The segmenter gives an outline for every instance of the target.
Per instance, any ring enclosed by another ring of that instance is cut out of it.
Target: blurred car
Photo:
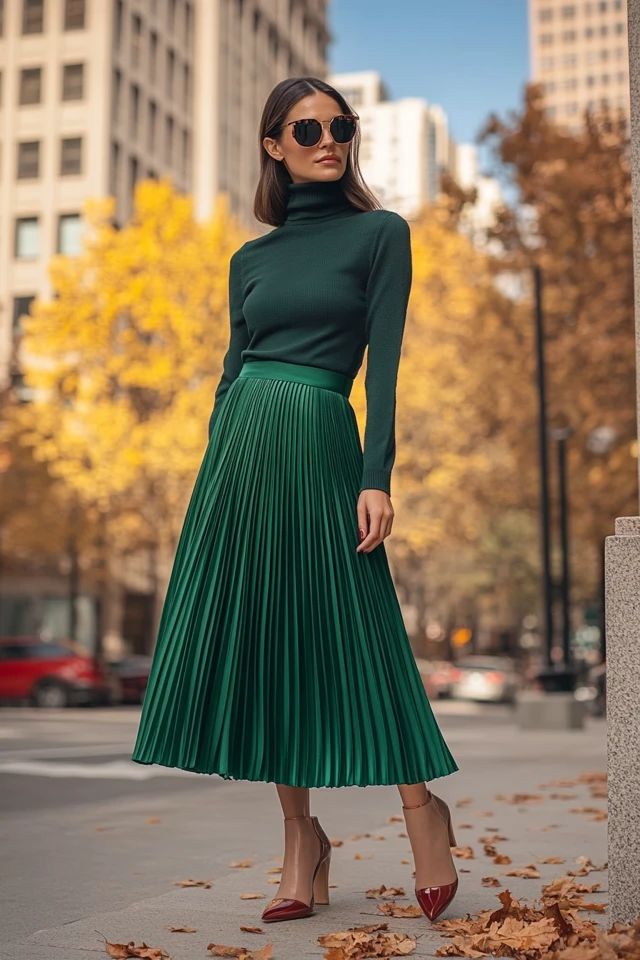
[[[606,662],[603,661],[590,667],[584,680],[576,686],[574,693],[575,698],[579,701],[585,703],[586,708],[592,716],[601,717],[606,716],[607,709],[606,704]]]
[[[0,701],[27,701],[38,707],[59,708],[77,705],[95,704],[108,705],[117,701],[119,697],[118,681],[99,662],[96,658],[72,642],[59,639],[47,640],[37,636],[0,637]]]
[[[451,686],[451,696],[456,699],[499,702],[514,702],[516,693],[522,685],[522,679],[516,668],[515,662],[510,658],[506,657],[473,655],[459,660],[454,666],[454,677]]]
[[[152,662],[152,657],[143,655],[132,655],[109,663],[109,669],[117,678],[120,685],[122,703],[133,703],[138,704],[143,702]]]

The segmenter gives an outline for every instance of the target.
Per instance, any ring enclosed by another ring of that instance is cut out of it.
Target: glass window
[[[171,166],[173,162],[173,150],[174,128],[174,122],[172,117],[167,117],[165,123],[165,161],[167,165]]]
[[[166,93],[169,98],[173,100],[174,94],[175,62],[175,53],[170,49],[167,53],[167,64],[166,87]]]
[[[151,81],[155,83],[157,76],[157,66],[158,44],[158,36],[154,31],[150,35],[149,62],[149,76]]]
[[[617,75],[617,82],[621,84],[625,83],[627,79],[627,75],[624,71],[620,71]]]
[[[599,32],[601,37],[602,36],[608,36],[608,25],[602,25]]]
[[[601,82],[605,85],[609,84],[610,79],[610,75],[608,74],[603,74],[601,78]]]
[[[587,39],[589,39],[593,38],[594,34],[594,30],[592,27],[588,27],[585,31],[585,35]]]
[[[24,141],[17,144],[18,146],[17,179],[34,179],[39,176],[40,158],[40,141]]]
[[[86,5],[85,0],[65,0],[64,17],[64,30],[84,29],[85,25]]]
[[[185,45],[189,46],[191,42],[191,38],[193,19],[192,8],[191,3],[186,0],[184,12],[184,35]]]
[[[183,69],[183,109],[187,112],[189,108],[190,90],[191,78],[189,64],[184,64]]]
[[[547,23],[552,21],[554,11],[550,8],[544,8],[539,11],[539,18],[540,22]]]
[[[563,18],[571,18],[575,17],[576,13],[576,8],[574,4],[568,5],[563,6],[561,12]]]
[[[554,68],[555,62],[553,57],[544,57],[541,61],[541,66],[543,70],[550,70]]]
[[[74,137],[61,139],[60,162],[60,175],[63,176],[80,174],[82,171],[82,137]]]
[[[58,222],[57,253],[64,254],[70,256],[77,256],[81,251],[82,219],[79,213],[60,215]]]
[[[82,100],[84,96],[84,64],[80,63],[78,64],[64,64],[63,69],[62,96],[62,101],[69,101]]]
[[[110,182],[110,191],[111,195],[115,195],[117,192],[120,176],[120,160],[121,154],[119,144],[115,141],[112,142],[111,157]]]
[[[599,5],[599,11],[602,13],[606,12],[608,8],[608,5],[607,0],[600,0]]]
[[[20,70],[19,101],[19,105],[26,105],[39,104],[41,100],[42,86],[41,82],[42,76],[42,70],[39,68],[28,68]]]
[[[577,58],[576,54],[568,54],[563,57],[563,66],[571,68],[576,66],[577,62]]]
[[[132,22],[131,45],[131,59],[133,67],[139,67],[141,61],[142,41],[142,21],[139,15],[132,15]]]
[[[157,114],[157,107],[155,101],[149,101],[148,108],[147,147],[150,152],[154,152],[156,148],[156,136]]]
[[[540,34],[540,41],[541,45],[546,46],[552,45],[554,38],[553,34],[550,33]]]
[[[595,78],[593,75],[589,75],[588,77],[587,75],[587,85],[588,87],[592,87],[595,83]]]
[[[114,11],[114,39],[115,45],[119,47],[122,42],[123,22],[123,0],[116,0]]]
[[[113,74],[112,111],[114,123],[118,123],[120,119],[122,91],[122,74],[117,68]]]
[[[0,38],[4,33],[4,0],[0,0]]]
[[[625,30],[625,24],[622,22],[616,24],[615,30],[617,34],[624,34]]]
[[[44,0],[23,0],[22,13],[22,35],[39,34],[43,32],[44,24]]]
[[[577,34],[576,30],[568,30],[563,32],[562,36],[563,42],[572,42],[576,40]]]
[[[624,7],[623,0],[615,0],[614,5],[614,9],[618,11],[620,11],[624,9]]]
[[[139,163],[136,157],[130,157],[129,165],[130,187],[130,195],[133,197],[138,179],[139,175]]]
[[[14,254],[17,259],[31,259],[39,257],[39,221],[37,217],[22,217],[15,220],[15,237]]]
[[[129,124],[129,128],[130,136],[135,139],[138,134],[140,95],[140,91],[138,85],[132,84],[130,88],[130,101]]]
[[[15,296],[13,300],[12,323],[14,333],[20,332],[22,317],[29,314],[30,312],[31,305],[35,298],[35,295]]]

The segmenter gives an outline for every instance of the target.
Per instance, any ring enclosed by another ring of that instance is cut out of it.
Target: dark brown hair
[[[270,93],[264,106],[259,129],[260,175],[254,201],[254,214],[257,220],[278,227],[285,221],[291,178],[283,163],[272,158],[264,148],[263,137],[276,139],[281,135],[288,112],[302,98],[317,91],[332,97],[339,105],[343,113],[355,113],[341,94],[333,87],[319,78],[309,76],[288,78],[279,82]],[[364,182],[358,163],[360,133],[358,124],[355,136],[351,142],[345,171],[340,181],[346,198],[357,209],[364,211],[381,209],[381,204]]]

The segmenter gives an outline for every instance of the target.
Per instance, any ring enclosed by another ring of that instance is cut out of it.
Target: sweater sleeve
[[[390,480],[396,452],[395,439],[396,384],[408,303],[412,280],[412,261],[409,224],[404,218],[392,211],[381,223],[376,237],[367,287],[367,318],[368,348],[365,387],[367,412],[366,417],[363,472],[360,489],[380,489],[390,495]]]
[[[231,256],[229,271],[229,289],[228,293],[230,325],[230,337],[227,351],[223,360],[223,371],[215,393],[213,409],[209,421],[208,436],[211,437],[213,425],[218,414],[223,400],[231,384],[239,375],[242,365],[241,352],[248,347],[250,338],[243,312],[243,295],[241,247]]]

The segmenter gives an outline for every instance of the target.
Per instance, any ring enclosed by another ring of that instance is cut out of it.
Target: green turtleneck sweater
[[[364,459],[360,490],[376,488],[390,494],[390,480],[395,457],[396,382],[412,274],[409,224],[398,214],[389,210],[359,211],[347,201],[339,180],[290,183],[285,223],[263,236],[247,241],[231,256],[229,280],[230,338],[209,424],[209,435],[226,392],[239,373],[244,361],[252,358],[285,361],[325,368],[355,378],[368,346],[365,385],[367,408],[363,449]]]

